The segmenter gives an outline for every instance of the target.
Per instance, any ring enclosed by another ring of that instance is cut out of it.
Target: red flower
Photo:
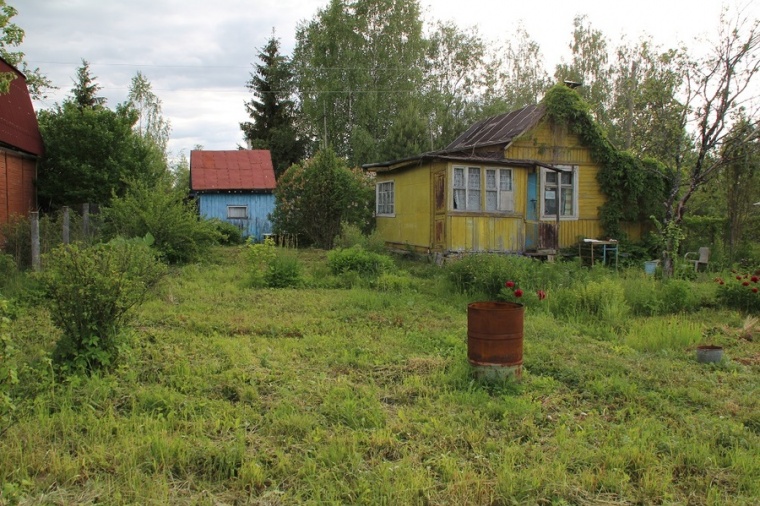
[[[744,281],[742,284],[742,286],[749,286],[750,283],[748,281]]]
[[[520,289],[518,289],[514,291],[515,298],[516,297],[522,297],[523,293],[524,292]]]
[[[725,283],[722,279],[719,284],[722,285],[726,284]]]
[[[515,282],[510,280],[505,282],[505,287],[510,288],[511,288],[515,286]]]
[[[758,293],[758,289],[757,287],[753,287],[752,290],[753,293]]]
[[[756,283],[758,282],[760,278],[757,276],[752,276],[751,280],[752,282]]]
[[[741,276],[737,275],[736,278],[737,280],[741,280],[742,278]]]
[[[543,290],[539,290],[538,289],[537,294],[539,300],[543,300],[546,298],[546,294]]]

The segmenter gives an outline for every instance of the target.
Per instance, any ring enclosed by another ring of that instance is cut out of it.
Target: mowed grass
[[[42,307],[20,314],[10,328],[29,364],[20,373],[16,412],[0,426],[0,504],[455,504],[459,505],[568,504],[757,504],[760,500],[760,344],[739,337],[742,315],[709,309],[687,315],[627,319],[622,322],[591,323],[582,319],[555,319],[546,312],[528,308],[525,324],[524,380],[520,383],[484,384],[473,381],[466,358],[466,297],[451,293],[438,268],[417,262],[402,265],[411,279],[408,289],[383,292],[367,289],[250,289],[240,249],[219,249],[217,262],[176,269],[162,285],[156,298],[140,309],[131,333],[132,347],[113,373],[84,378],[54,379],[44,359],[56,336]],[[724,346],[728,360],[712,365],[697,364],[693,353],[696,345],[705,342]],[[324,253],[299,252],[308,273],[323,270]]]

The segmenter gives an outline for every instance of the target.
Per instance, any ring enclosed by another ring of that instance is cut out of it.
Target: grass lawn
[[[42,305],[20,308],[9,327],[24,365],[14,392],[17,410],[0,422],[0,504],[191,504],[195,505],[378,504],[504,505],[517,504],[759,504],[760,496],[760,334],[750,340],[739,337],[743,316],[733,311],[706,308],[688,314],[598,322],[581,318],[559,318],[530,306],[526,312],[523,381],[491,385],[473,381],[466,356],[466,304],[473,299],[452,292],[438,268],[422,263],[401,263],[410,280],[404,287],[386,291],[363,288],[254,289],[247,286],[246,266],[238,248],[219,249],[216,262],[173,269],[153,299],[139,309],[130,335],[132,344],[114,372],[87,377],[52,375],[47,355],[58,335]],[[697,343],[722,344],[727,359],[718,364],[699,364],[694,357]],[[307,250],[298,254],[308,273],[324,272],[324,253]],[[710,282],[693,283],[696,291]]]

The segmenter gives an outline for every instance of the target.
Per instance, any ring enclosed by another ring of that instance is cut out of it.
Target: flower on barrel
[[[523,290],[515,280],[507,280],[498,295],[498,300],[502,301],[519,303],[524,305],[531,302],[545,300],[548,294],[543,290],[538,290],[534,292]]]

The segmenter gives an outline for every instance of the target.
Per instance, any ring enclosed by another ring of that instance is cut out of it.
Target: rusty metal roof
[[[273,190],[275,186],[275,176],[270,152],[266,150],[240,150],[218,151],[192,150],[190,158],[191,190],[198,191],[251,190]]]
[[[491,117],[477,122],[445,148],[443,152],[449,153],[496,145],[507,145],[514,139],[537,124],[545,112],[545,108],[540,105],[530,105],[520,109],[504,114]]]
[[[17,76],[11,81],[9,93],[0,95],[0,146],[3,146],[37,156],[41,155],[44,151],[43,143],[31,98],[27,88],[25,76],[13,66],[0,58],[0,73],[13,73]]]

